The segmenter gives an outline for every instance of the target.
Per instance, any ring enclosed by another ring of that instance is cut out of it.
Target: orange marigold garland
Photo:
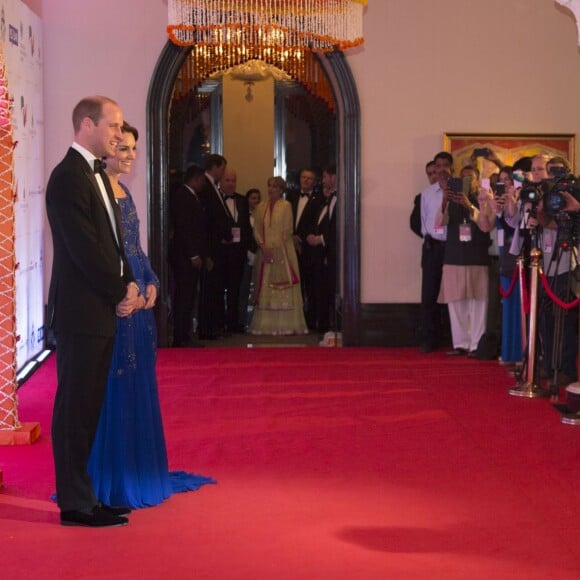
[[[0,45],[0,431],[20,428],[17,413],[16,395],[15,318],[15,296],[14,217],[13,149],[15,145],[12,136],[11,113],[12,102],[7,89],[4,61]]]

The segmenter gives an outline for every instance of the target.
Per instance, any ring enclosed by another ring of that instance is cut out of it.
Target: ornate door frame
[[[340,195],[341,275],[341,300],[343,345],[348,346],[358,346],[361,340],[360,317],[360,188],[361,155],[360,147],[360,107],[358,94],[352,73],[342,51],[335,51],[318,56],[332,88],[337,106],[337,164]],[[166,194],[169,190],[168,156],[169,136],[169,108],[176,78],[191,48],[177,46],[168,41],[161,53],[151,79],[147,101],[148,201],[149,212],[148,227],[149,255],[152,266],[158,275],[161,283],[160,298],[156,312],[159,342],[159,346],[168,346],[168,279],[167,248],[169,220]]]

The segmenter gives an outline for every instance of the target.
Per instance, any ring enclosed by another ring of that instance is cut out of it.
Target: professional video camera
[[[531,203],[534,211],[541,200],[544,200],[543,206],[546,214],[551,217],[555,217],[566,209],[566,200],[563,193],[568,192],[576,199],[580,201],[580,179],[571,174],[566,173],[566,169],[562,167],[553,167],[551,170],[554,175],[552,178],[544,179],[540,182],[536,182],[524,181],[520,193],[520,200]]]

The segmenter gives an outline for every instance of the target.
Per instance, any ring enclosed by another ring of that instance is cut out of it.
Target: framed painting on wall
[[[503,165],[513,165],[520,157],[544,154],[550,157],[559,156],[565,158],[569,163],[573,173],[575,168],[575,134],[498,134],[444,133],[443,144],[444,150],[452,154],[454,158],[454,164],[456,175],[463,166],[473,164],[474,158],[483,179],[498,171],[497,165],[483,156],[472,157],[475,149],[490,149],[501,161]]]

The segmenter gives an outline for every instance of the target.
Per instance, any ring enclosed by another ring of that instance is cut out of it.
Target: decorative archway
[[[332,88],[337,107],[337,163],[341,196],[341,281],[341,296],[343,344],[347,346],[356,346],[360,344],[360,185],[361,158],[360,143],[360,107],[358,94],[352,73],[342,52],[337,50],[317,55]],[[161,282],[160,297],[156,313],[160,346],[168,346],[168,274],[167,253],[169,222],[167,195],[169,191],[168,155],[169,139],[169,110],[175,82],[179,72],[191,49],[178,46],[168,41],[162,51],[151,79],[147,102],[148,199],[149,211],[148,227],[149,241],[149,255],[153,268],[157,273]]]

